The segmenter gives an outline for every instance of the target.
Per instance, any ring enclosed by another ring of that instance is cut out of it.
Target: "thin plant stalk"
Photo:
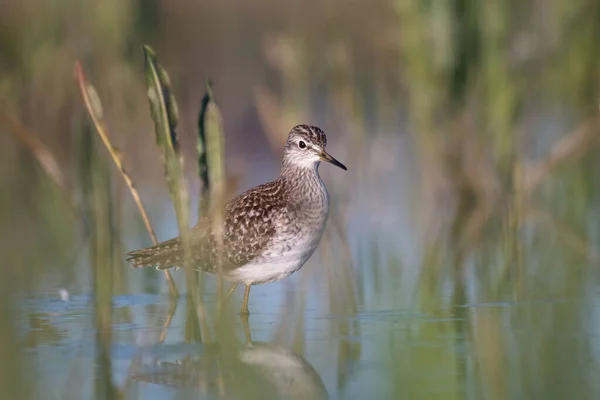
[[[97,132],[108,151],[113,161],[119,170],[137,206],[143,221],[154,245],[158,244],[158,240],[149,220],[148,214],[137,189],[134,184],[132,179],[125,169],[122,160],[121,154],[113,144],[108,137],[106,125],[103,118],[102,107],[99,97],[95,89],[90,83],[86,81],[82,66],[78,61],[75,66],[77,79],[84,102],[89,113],[94,123]],[[169,271],[163,271],[168,283],[170,294],[175,297],[179,297],[179,292]]]
[[[163,343],[166,338],[167,331],[171,324],[177,307],[177,303],[176,301],[172,301],[169,306],[169,310],[168,311],[166,320],[163,325],[159,338],[159,343]]]
[[[61,189],[66,190],[66,186],[64,176],[54,156],[44,144],[35,136],[28,131],[18,122],[12,118],[2,110],[0,110],[0,122],[8,128],[7,130],[32,153],[45,172]]]
[[[73,197],[69,192],[65,177],[56,158],[47,146],[36,136],[30,132],[18,121],[0,109],[0,124],[4,126],[8,132],[27,149],[29,150],[46,174],[60,189],[60,193],[69,206],[75,217],[79,219],[86,229],[85,234],[87,236],[87,222],[79,205],[75,202]]]
[[[115,256],[116,245],[114,236],[110,233],[114,231],[113,219],[114,211],[111,201],[110,188],[110,177],[107,164],[97,156],[93,135],[86,120],[83,125],[83,131],[82,140],[80,145],[81,153],[79,168],[84,197],[90,217],[91,234],[90,247],[90,260],[92,279],[92,290],[94,323],[96,344],[95,349],[95,392],[97,398],[115,398],[118,392],[112,383],[112,361],[110,353],[112,341],[113,310],[112,306],[113,286],[113,272],[112,267]]]

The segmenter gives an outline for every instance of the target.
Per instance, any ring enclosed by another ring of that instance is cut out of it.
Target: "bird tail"
[[[166,270],[174,267],[177,268],[183,266],[183,248],[180,242],[180,238],[175,238],[153,246],[129,252],[127,260],[132,268],[155,267],[159,270]]]

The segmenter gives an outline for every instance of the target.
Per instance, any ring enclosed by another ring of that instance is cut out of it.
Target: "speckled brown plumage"
[[[241,194],[228,203],[225,210],[225,219],[223,235],[223,269],[234,269],[247,263],[259,255],[275,232],[275,226],[269,222],[274,220],[273,214],[279,214],[285,212],[286,198],[285,188],[273,181],[251,189]],[[182,266],[183,258],[183,251],[179,237],[148,248],[130,252],[128,261],[132,261],[132,267],[156,266],[159,270]],[[208,272],[213,272],[216,268],[217,255],[215,239],[212,235],[207,235],[207,226],[202,223],[192,229],[191,235],[192,241],[192,259],[194,268]]]
[[[248,285],[276,281],[294,272],[302,266],[315,249],[321,237],[328,214],[328,194],[318,174],[319,161],[324,159],[345,169],[345,167],[325,153],[326,137],[320,128],[301,124],[292,129],[286,143],[281,171],[277,180],[253,188],[239,195],[228,203],[225,209],[223,231],[223,272],[226,279]],[[184,253],[178,237],[151,247],[130,252],[128,260],[132,267],[156,266],[159,270],[183,266]],[[217,248],[214,237],[209,231],[209,224],[202,222],[191,230],[191,258],[194,269],[215,273],[217,263]]]

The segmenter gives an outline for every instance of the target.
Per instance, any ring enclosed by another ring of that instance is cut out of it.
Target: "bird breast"
[[[264,250],[262,254],[250,263],[231,272],[229,279],[247,284],[256,284],[276,282],[292,274],[300,269],[315,251],[322,236],[327,220],[329,208],[329,196],[322,182],[320,190],[306,191],[302,197],[297,197],[295,201],[289,202],[285,212],[280,214],[276,221],[276,232]]]
[[[270,262],[277,263],[286,276],[300,269],[317,248],[325,228],[329,209],[329,201],[327,191],[323,190],[318,196],[314,196],[307,202],[293,206],[292,202],[288,208],[288,215],[279,222],[274,237],[262,257]]]

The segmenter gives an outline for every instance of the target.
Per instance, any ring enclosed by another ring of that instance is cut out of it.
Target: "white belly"
[[[302,239],[292,238],[272,247],[265,253],[252,262],[236,269],[228,274],[225,278],[229,280],[243,283],[247,285],[275,282],[280,280],[292,274],[301,268],[314,252],[317,246],[321,235],[316,236],[305,236]]]

